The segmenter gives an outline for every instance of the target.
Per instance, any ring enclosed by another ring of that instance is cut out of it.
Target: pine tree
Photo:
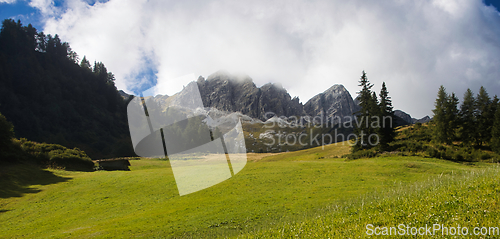
[[[483,86],[481,86],[480,90],[477,97],[476,103],[477,125],[475,132],[476,132],[476,142],[478,146],[482,146],[485,142],[489,142],[491,139],[491,128],[493,123],[492,121],[493,117],[490,112],[489,107],[490,109],[491,100],[488,94]]]
[[[435,105],[435,109],[433,110],[434,116],[433,120],[435,124],[435,138],[437,142],[446,142],[449,137],[449,125],[447,121],[446,110],[446,106],[448,102],[448,96],[444,87],[444,86],[441,85],[438,91],[437,99],[436,100]]]
[[[91,66],[89,61],[86,58],[86,56],[84,56],[80,64],[80,68],[81,67],[85,69],[91,70]]]
[[[468,88],[464,95],[463,102],[460,109],[460,139],[465,146],[471,146],[474,140],[475,130],[475,100],[473,92]]]
[[[497,97],[495,97],[496,101],[496,110],[494,119],[494,123],[492,129],[491,136],[492,134],[491,143],[491,149],[498,154],[500,154],[500,104]]]
[[[490,130],[489,138],[488,142],[491,149],[492,147],[491,143],[494,141],[493,138],[493,130],[495,123],[496,112],[500,110],[499,105],[499,101],[500,101],[497,95],[495,95],[488,108],[489,112],[489,124],[491,125]]]
[[[499,109],[498,106],[498,104],[500,101],[497,95],[495,95],[490,105],[489,110],[490,110],[490,114],[491,114],[493,118],[492,123],[493,125],[495,115],[497,110]]]
[[[376,133],[376,129],[372,129],[372,116],[378,115],[379,113],[376,94],[375,93],[375,98],[371,89],[374,85],[369,82],[365,72],[363,71],[360,79],[359,84],[362,88],[360,92],[358,92],[359,105],[361,109],[357,114],[356,120],[358,121],[360,127],[355,127],[355,134],[357,135],[357,139],[356,143],[353,147],[354,152],[364,148],[370,148],[375,145],[370,145],[369,135]],[[372,143],[376,143],[375,139],[371,139]]]
[[[380,112],[381,127],[379,131],[380,139],[380,146],[381,150],[388,150],[388,144],[393,141],[395,136],[395,132],[392,124],[392,120],[394,115],[391,97],[388,96],[388,92],[386,87],[385,82],[383,82],[380,94],[379,96],[380,98],[379,108],[381,113]]]
[[[45,52],[46,52],[47,41],[46,37],[43,32],[39,32],[36,36],[37,47],[35,49],[36,51],[44,53]]]
[[[448,97],[446,105],[446,123],[447,121],[449,131],[447,135],[446,143],[451,144],[456,138],[455,133],[459,125],[459,113],[458,106],[459,100],[456,96],[454,92]]]

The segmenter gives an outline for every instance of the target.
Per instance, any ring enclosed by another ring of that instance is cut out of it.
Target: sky
[[[0,0],[0,18],[20,19],[25,26],[29,23],[47,34],[58,34],[82,59],[84,55],[91,61],[101,61],[115,74],[117,87],[129,93],[137,94],[157,84],[161,86],[155,93],[172,95],[200,76],[206,77],[219,70],[250,76],[258,86],[268,83],[280,83],[293,97],[297,95],[302,103],[335,84],[343,84],[354,98],[359,90],[358,81],[363,70],[374,85],[373,90],[379,91],[385,81],[395,109],[401,109],[416,118],[431,115],[439,86],[444,85],[448,93],[455,92],[460,100],[468,87],[476,94],[483,85],[491,96],[500,95],[500,1],[464,0],[394,0],[380,1],[308,0],[266,1],[262,0],[244,1],[216,0],[171,1],[167,0],[121,0],[99,1],[74,0],[62,1],[40,0]]]

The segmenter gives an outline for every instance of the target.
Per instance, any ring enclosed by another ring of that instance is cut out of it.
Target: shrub
[[[20,139],[19,142],[23,150],[31,156],[38,164],[51,167],[58,168],[62,167],[67,170],[84,171],[93,171],[94,167],[94,164],[90,158],[81,150],[77,148],[69,149],[63,146],[55,144],[39,143],[34,142],[24,139]]]
[[[82,151],[76,148],[74,149],[69,149],[63,150],[59,149],[48,152],[49,160],[49,164],[58,167],[63,167],[67,170],[89,171],[93,171],[94,167],[94,164],[88,156]]]
[[[429,157],[436,158],[440,158],[440,156],[439,151],[434,148],[430,147],[429,146],[425,152]]]
[[[460,151],[456,151],[453,157],[453,160],[458,161],[463,161],[464,159],[464,155],[463,155],[464,153]]]
[[[482,152],[480,155],[480,159],[485,160],[492,158],[491,157],[491,155],[485,152]]]
[[[368,149],[366,150],[360,150],[350,154],[346,155],[347,159],[353,160],[355,159],[366,158],[370,158],[374,157],[378,155],[378,152],[373,149]]]

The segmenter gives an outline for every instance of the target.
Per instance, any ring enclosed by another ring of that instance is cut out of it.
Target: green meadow
[[[241,237],[246,238],[283,238],[298,237],[337,238],[365,236],[365,226],[370,223],[376,226],[394,226],[400,223],[419,225],[434,222],[469,225],[499,226],[499,171],[496,166],[484,163],[464,164],[431,158],[391,156],[366,159],[348,160],[339,157],[349,152],[349,145],[340,143],[332,145],[293,152],[274,154],[248,154],[248,162],[243,170],[230,179],[206,189],[183,196],[179,196],[169,161],[157,159],[131,160],[131,171],[112,171],[78,172],[53,169],[43,170],[25,165],[8,166],[1,169],[0,186],[0,238],[127,238],[136,237],[159,238]]]

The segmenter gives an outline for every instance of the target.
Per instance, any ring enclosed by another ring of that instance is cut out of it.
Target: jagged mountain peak
[[[331,119],[338,117],[343,120],[347,117],[351,117],[354,113],[358,111],[359,106],[354,102],[350,94],[344,86],[340,84],[335,84],[326,90],[322,93],[318,94],[307,101],[304,107],[305,112],[309,115],[314,116],[323,116],[327,121],[329,117]]]
[[[273,90],[285,92],[288,94],[286,89],[283,87],[281,83],[266,83],[259,88],[262,90]]]
[[[272,112],[278,115],[283,115],[287,116],[294,115],[304,115],[303,107],[298,100],[292,99],[286,90],[280,84],[272,83],[266,84],[258,88],[249,76],[242,74],[231,74],[226,71],[219,71],[208,76],[206,80],[202,77],[198,78],[197,82],[204,106],[230,112],[239,112],[247,115],[251,117],[266,120],[266,113]]]
[[[331,93],[333,94],[337,94],[345,92],[348,92],[346,88],[341,84],[335,84],[328,89],[323,92],[323,94],[327,94]]]

